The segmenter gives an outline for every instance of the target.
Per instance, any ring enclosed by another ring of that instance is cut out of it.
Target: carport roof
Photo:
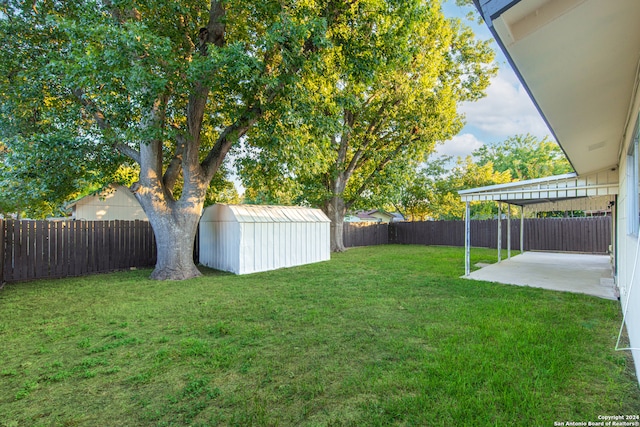
[[[573,173],[548,177],[458,191],[463,202],[482,201],[497,201],[522,206],[535,205],[535,209],[539,211],[568,210],[592,210],[605,209],[618,193],[618,169],[607,170],[579,176]]]

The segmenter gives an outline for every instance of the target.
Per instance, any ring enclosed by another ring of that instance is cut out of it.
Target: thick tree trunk
[[[164,280],[184,280],[202,275],[193,261],[194,242],[202,210],[204,197],[198,197],[200,192],[187,193],[186,187],[180,200],[176,201],[160,187],[150,187],[138,186],[135,193],[147,216],[154,231],[157,250],[157,260],[155,268],[151,275],[151,279]]]
[[[342,197],[335,195],[325,203],[323,210],[327,216],[331,220],[330,233],[330,246],[332,252],[341,252],[345,251],[343,235],[343,230],[344,218],[346,211],[345,203]]]
[[[182,280],[202,276],[193,259],[195,237],[199,221],[199,215],[177,210],[166,215],[153,212],[147,212],[150,221],[155,235],[157,250],[157,262],[155,268],[150,277],[159,280]]]
[[[199,216],[190,215],[182,213],[172,213],[171,218],[166,216],[158,217],[154,220],[151,219],[153,215],[149,216],[156,237],[157,255],[157,262],[155,268],[150,277],[159,280],[182,280],[202,276],[193,259],[195,237],[199,221]]]

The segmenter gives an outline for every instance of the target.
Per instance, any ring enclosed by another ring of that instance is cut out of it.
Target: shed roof
[[[270,223],[293,222],[299,223],[318,222],[330,222],[329,218],[320,210],[311,208],[295,206],[277,206],[255,205],[234,205],[216,204],[205,209],[202,216],[203,221],[235,222],[244,223]]]
[[[537,210],[587,210],[604,209],[618,192],[618,170],[606,170],[598,172],[579,176],[573,173],[542,178],[464,190],[458,192],[463,202],[480,201],[498,201],[522,206],[535,205]]]

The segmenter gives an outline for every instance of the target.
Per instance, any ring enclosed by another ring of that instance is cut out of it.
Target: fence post
[[[524,252],[524,227],[525,209],[525,205],[522,205],[521,208],[520,229],[520,253],[523,254]]]
[[[497,250],[498,258],[497,263],[501,263],[502,236],[502,232],[501,234],[502,228],[501,229],[502,221],[502,204],[501,202],[497,202],[498,206],[498,210],[497,237]]]
[[[393,222],[389,222],[388,227],[388,232],[387,243],[389,244],[393,244],[397,243],[396,240],[396,232],[397,234],[396,228],[396,224]]]
[[[5,223],[4,219],[0,219],[0,290],[4,285],[4,271],[5,249],[5,240],[6,238]]]
[[[511,259],[511,216],[510,214],[511,210],[511,206],[508,202],[507,205],[507,259]]]
[[[471,232],[470,209],[470,202],[466,200],[465,205],[465,215],[464,219],[465,225],[465,237],[464,241],[465,253],[465,275],[468,276],[470,275],[470,258],[471,236]]]

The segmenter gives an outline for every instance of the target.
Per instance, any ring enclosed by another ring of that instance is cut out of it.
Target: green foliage
[[[495,144],[488,144],[484,145],[473,153],[479,165],[493,164],[494,169],[499,172],[509,171],[514,180],[518,181],[544,177],[572,172],[573,169],[558,145],[545,137],[541,141],[531,134],[517,135]]]
[[[242,203],[242,199],[238,193],[234,183],[230,180],[229,176],[230,174],[224,164],[216,173],[213,177],[206,190],[204,201],[204,206],[206,207],[217,203],[236,204]],[[180,198],[183,189],[184,182],[180,179],[178,179],[173,192],[174,197]]]
[[[323,69],[323,50],[337,49],[330,40],[354,14],[349,5],[332,2],[266,0],[262,1],[192,0],[70,0],[65,2],[8,0],[0,3],[0,32],[5,36],[0,54],[0,111],[1,143],[15,151],[30,149],[9,143],[17,136],[30,143],[55,134],[89,146],[89,153],[107,153],[108,159],[91,164],[78,157],[71,144],[63,143],[60,148],[80,167],[87,167],[87,181],[93,186],[104,185],[117,169],[110,165],[122,163],[122,156],[139,165],[139,176],[132,188],[154,229],[159,256],[153,278],[180,280],[201,274],[187,255],[193,242],[204,203],[239,199],[224,177],[224,162],[227,155],[255,124],[271,116],[278,116],[288,102],[295,101],[302,93],[303,82]],[[81,181],[57,186],[56,200],[73,197]],[[58,180],[51,174],[42,174],[45,179]]]
[[[470,21],[475,22],[480,25],[484,23],[482,17],[476,8],[474,4],[473,0],[455,0],[455,4],[460,8],[468,10],[466,15],[466,19]]]
[[[399,210],[412,220],[438,219],[463,219],[465,207],[458,194],[459,190],[474,188],[522,180],[538,178],[571,172],[572,168],[558,145],[545,138],[539,140],[531,135],[517,135],[497,144],[484,145],[473,153],[476,160],[470,156],[464,159],[458,158],[455,166],[449,171],[446,166],[452,160],[448,157],[429,160],[424,167],[418,170],[414,176],[403,185],[393,204]],[[472,202],[471,207],[472,218],[481,219],[496,217],[498,210],[496,204],[492,202]]]
[[[343,198],[347,208],[381,206],[394,194],[437,143],[453,137],[462,127],[462,117],[455,111],[459,102],[479,99],[494,70],[491,64],[493,53],[485,42],[475,40],[471,31],[459,22],[445,19],[441,11],[439,2],[359,0],[336,8],[327,33],[331,47],[322,51],[322,60],[316,64],[318,72],[308,75],[297,88],[299,95],[281,104],[277,114],[271,115],[249,134],[239,164],[244,185],[250,194],[260,195],[261,200],[301,203],[322,207],[333,197]]]
[[[464,219],[465,205],[460,199],[459,190],[506,183],[511,181],[510,171],[502,172],[495,171],[491,163],[480,165],[475,163],[469,155],[464,159],[458,158],[456,165],[449,171],[445,165],[452,160],[446,157],[429,161],[424,168],[419,170],[411,183],[403,187],[400,197],[395,204],[396,208],[409,220],[419,220],[436,219],[441,220]],[[478,219],[489,218],[493,216],[493,203],[472,203],[472,217]]]
[[[0,168],[0,213],[16,213],[33,218],[41,218],[47,216],[63,215],[62,204],[70,197],[77,197],[97,183],[107,183],[117,172],[120,159],[101,147],[96,147],[93,142],[60,132],[33,135],[28,138],[17,135],[11,138],[4,138],[5,148],[0,154],[2,161]]]
[[[56,2],[10,0],[0,3],[0,31],[3,35],[3,48],[0,53],[0,142],[7,160],[2,172],[2,192],[12,197],[1,202],[4,210],[30,209],[39,215],[48,214],[65,199],[73,198],[86,187],[99,187],[121,178],[115,174],[126,155],[139,164],[138,172],[162,178],[174,161],[179,165],[180,173],[153,185],[166,186],[162,192],[178,198],[185,187],[184,177],[194,168],[203,167],[196,197],[210,201],[217,198],[205,191],[220,166],[228,148],[212,150],[223,136],[232,142],[237,141],[256,118],[273,107],[277,95],[295,83],[311,66],[304,66],[325,43],[326,20],[323,7],[313,2],[284,5],[279,1],[239,1],[222,3],[223,18],[216,16],[223,40],[202,40],[204,27],[215,24],[211,7],[217,2],[153,0],[149,2],[76,0]],[[207,113],[199,117],[193,106],[198,95],[208,98]],[[141,156],[140,149],[160,145],[158,157]],[[213,185],[222,185],[222,193],[230,191],[227,181],[216,178]],[[185,139],[195,156],[186,156]],[[157,157],[161,159],[160,169],[155,163]],[[194,185],[189,174],[188,187]]]

